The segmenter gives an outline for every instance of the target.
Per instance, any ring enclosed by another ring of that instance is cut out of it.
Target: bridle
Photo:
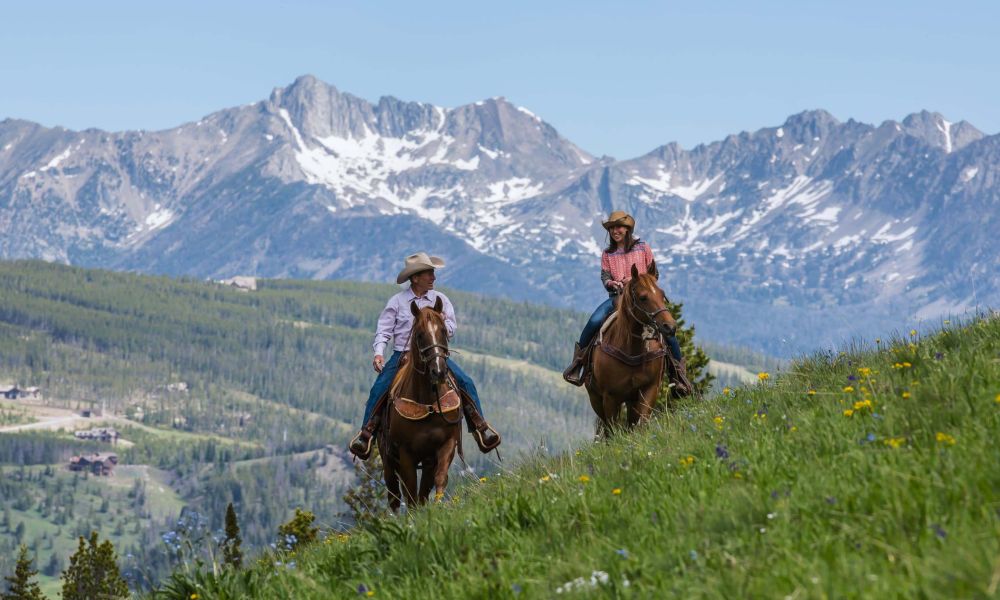
[[[418,373],[422,375],[426,375],[427,369],[426,365],[432,361],[442,357],[446,361],[450,356],[450,352],[447,343],[438,343],[435,334],[430,334],[431,339],[430,343],[424,346],[417,345],[416,350],[418,360],[413,360],[413,369]],[[424,366],[422,371],[418,365]]]
[[[417,357],[411,359],[413,371],[425,377],[428,371],[427,364],[436,359],[445,359],[445,368],[442,372],[445,385],[450,386],[446,373],[448,368],[446,362],[450,355],[450,350],[447,344],[447,337],[444,344],[438,342],[434,331],[430,331],[429,335],[431,339],[429,344],[422,346],[415,344]],[[455,421],[449,420],[442,409],[440,396],[437,392],[438,384],[432,383],[438,408],[438,413],[446,423],[453,425],[462,421],[463,417],[460,413]],[[411,329],[411,336],[414,331]]]
[[[642,324],[653,328],[666,337],[674,336],[674,331],[666,326],[656,321],[656,316],[664,312],[670,313],[666,306],[654,311],[648,311],[640,305],[635,290],[634,282],[629,288],[630,301],[628,309],[631,317],[638,322]],[[646,319],[645,321],[634,313],[637,309]]]

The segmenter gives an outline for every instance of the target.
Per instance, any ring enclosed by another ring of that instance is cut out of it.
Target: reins
[[[440,358],[444,358],[446,367],[445,385],[451,388],[450,380],[448,377],[447,360],[450,356],[450,350],[447,344],[437,343],[432,334],[432,342],[424,346],[415,345],[415,352],[411,346],[411,369],[425,378],[428,370],[426,365],[433,360]],[[464,419],[460,410],[457,419],[453,421],[446,417],[441,402],[441,396],[438,392],[439,384],[431,384],[435,399],[431,406],[437,405],[437,413],[447,424],[452,425],[459,423]],[[413,331],[416,327],[416,321],[408,334],[412,337]],[[408,337],[407,342],[411,342]]]

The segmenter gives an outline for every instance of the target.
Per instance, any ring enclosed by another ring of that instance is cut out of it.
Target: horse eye
[[[646,294],[641,294],[639,297],[640,300],[644,302],[648,299],[648,295]]]

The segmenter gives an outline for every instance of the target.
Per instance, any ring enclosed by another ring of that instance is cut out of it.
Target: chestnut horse
[[[436,499],[442,498],[448,481],[448,472],[460,443],[462,414],[459,396],[449,383],[447,361],[449,353],[447,332],[442,314],[442,302],[439,297],[434,306],[418,309],[414,302],[410,305],[415,321],[412,329],[408,357],[395,377],[387,406],[387,424],[379,438],[379,452],[382,457],[384,477],[389,495],[389,506],[394,511],[398,511],[402,498],[409,505],[426,503],[433,484]],[[417,489],[417,468],[424,469]]]
[[[665,357],[669,349],[664,339],[674,334],[677,324],[667,308],[665,294],[657,285],[655,277],[649,274],[639,274],[634,264],[630,279],[625,286],[619,300],[617,316],[607,328],[592,353],[591,375],[585,383],[592,406],[599,419],[597,433],[605,437],[621,424],[621,408],[624,403],[627,410],[627,427],[632,428],[637,424],[648,420],[655,406],[665,368]]]

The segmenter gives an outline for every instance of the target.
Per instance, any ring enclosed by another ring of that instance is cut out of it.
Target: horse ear
[[[438,296],[435,303],[433,308],[436,312],[441,313],[443,310],[443,304],[442,297]]]
[[[636,280],[639,276],[638,270],[636,265],[633,263],[631,267],[631,277]]]
[[[415,301],[411,301],[410,306],[411,312],[413,315],[415,317],[419,316],[419,309]]]

